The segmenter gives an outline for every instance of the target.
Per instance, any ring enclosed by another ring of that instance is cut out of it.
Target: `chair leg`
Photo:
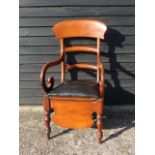
[[[97,121],[98,135],[98,143],[101,144],[103,134],[102,131],[102,115],[101,114],[97,114]]]
[[[45,124],[46,132],[46,136],[48,140],[50,139],[50,135],[51,131],[50,124],[51,118],[50,117],[51,111],[49,110],[45,110]]]

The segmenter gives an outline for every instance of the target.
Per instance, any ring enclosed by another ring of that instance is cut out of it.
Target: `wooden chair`
[[[59,39],[61,48],[60,53],[60,59],[56,61],[45,64],[42,68],[40,76],[41,83],[43,90],[47,93],[44,97],[43,105],[45,112],[45,121],[46,133],[47,139],[50,139],[50,134],[51,130],[50,125],[50,113],[54,110],[53,120],[55,124],[65,128],[85,128],[93,126],[94,121],[92,117],[92,113],[97,113],[97,118],[96,122],[98,130],[98,142],[101,143],[102,137],[102,122],[103,106],[104,84],[104,70],[102,62],[101,64],[100,51],[100,40],[103,39],[107,28],[104,23],[96,20],[65,20],[54,25],[53,29],[55,36]],[[97,55],[97,61],[96,65],[79,63],[71,64],[65,64],[64,57],[65,53],[69,53],[71,52],[79,52],[92,53]],[[74,68],[95,70],[97,73],[97,81],[80,80],[74,81],[65,79],[65,69],[72,69]],[[74,37],[96,38],[97,43],[97,47],[83,46],[65,46],[64,41],[67,38],[76,38]],[[54,83],[54,78],[49,76],[48,80],[48,86],[46,83],[45,77],[46,73],[49,68],[59,64],[61,65],[61,84],[57,87],[53,89]]]

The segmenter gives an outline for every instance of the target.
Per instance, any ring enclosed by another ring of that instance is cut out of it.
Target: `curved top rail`
[[[78,20],[66,20],[59,22],[58,23],[54,25],[53,30],[56,37],[60,39],[64,38],[77,37],[86,37],[97,38],[104,39],[104,35],[107,29],[106,24],[102,22],[97,20],[80,19]]]

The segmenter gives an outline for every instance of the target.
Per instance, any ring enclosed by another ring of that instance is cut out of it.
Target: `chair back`
[[[103,22],[95,20],[64,20],[66,21],[57,22],[52,29],[55,35],[60,41],[61,53],[60,53],[63,60],[61,64],[61,82],[63,82],[65,78],[65,73],[64,75],[65,69],[82,68],[96,70],[97,72],[97,82],[99,82],[100,66],[101,62],[100,53],[100,40],[105,38],[104,37],[105,33],[107,29],[106,25]],[[76,64],[65,64],[64,59],[64,55],[65,53],[69,53],[71,52],[85,52],[90,53],[97,54],[97,61],[96,65],[88,64],[74,63]],[[90,38],[96,38],[97,42],[97,46],[96,48],[88,46],[65,46],[64,44],[64,40],[67,38],[80,38],[78,37]]]

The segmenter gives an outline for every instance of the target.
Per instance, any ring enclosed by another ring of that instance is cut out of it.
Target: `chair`
[[[95,121],[92,117],[92,115],[95,111],[97,117],[96,118],[96,123],[98,131],[98,143],[101,143],[102,137],[102,122],[103,106],[104,84],[104,67],[101,62],[100,53],[100,40],[104,39],[104,35],[107,29],[106,25],[102,22],[95,20],[66,20],[58,23],[54,25],[53,30],[56,37],[60,42],[60,56],[59,60],[45,64],[42,68],[40,76],[41,84],[43,89],[46,93],[45,97],[44,95],[43,105],[45,112],[45,121],[46,133],[47,139],[50,139],[50,134],[51,130],[50,125],[51,118],[50,115],[53,110],[54,114],[52,118],[53,122],[61,127],[74,129],[75,128],[87,128],[92,126]],[[65,63],[64,58],[64,54],[72,52],[82,52],[96,54],[97,56],[97,64],[78,63],[70,64]],[[65,80],[65,73],[66,69],[71,70],[76,68],[79,69],[86,69],[93,70],[97,72],[97,81],[79,80]],[[65,46],[64,42],[66,38],[77,38],[95,38],[97,42],[97,47],[85,46]],[[47,81],[48,81],[48,86],[46,83],[46,74],[48,69],[53,66],[58,65],[59,63],[61,66],[61,83],[58,87],[54,88],[54,77],[49,77]]]

